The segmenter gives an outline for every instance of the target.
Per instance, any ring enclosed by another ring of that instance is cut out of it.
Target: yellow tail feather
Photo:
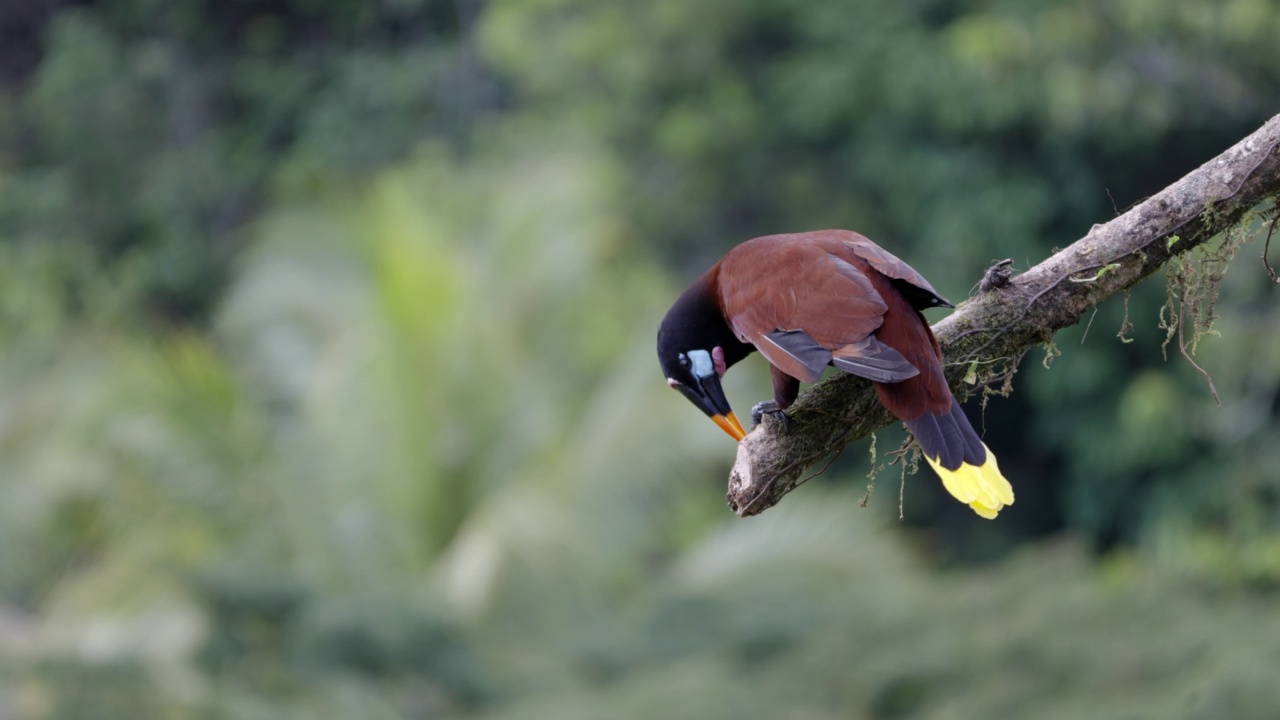
[[[940,478],[948,492],[962,502],[966,503],[978,514],[987,519],[994,519],[1003,507],[1014,503],[1014,495],[1012,487],[1000,472],[994,454],[983,444],[987,458],[983,465],[976,466],[965,463],[955,470],[948,470],[942,467],[937,460],[925,455],[926,460]]]

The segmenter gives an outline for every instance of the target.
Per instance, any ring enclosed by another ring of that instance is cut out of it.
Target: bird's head
[[[726,368],[724,349],[718,345],[706,349],[688,346],[677,341],[678,336],[663,332],[659,334],[658,352],[660,363],[669,386],[678,391],[713,420],[719,427],[736,440],[741,440],[746,434],[731,408],[722,388],[721,378]]]

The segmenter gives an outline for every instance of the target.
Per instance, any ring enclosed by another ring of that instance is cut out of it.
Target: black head
[[[713,420],[728,434],[740,441],[745,435],[724,394],[720,379],[728,367],[748,353],[753,347],[737,340],[729,329],[721,312],[705,288],[705,277],[688,289],[670,310],[660,326],[657,339],[658,358],[668,385],[678,391]]]

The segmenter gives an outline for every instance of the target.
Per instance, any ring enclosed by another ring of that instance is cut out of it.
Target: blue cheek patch
[[[715,375],[715,371],[714,364],[709,352],[702,350],[690,350],[686,354],[691,363],[691,373],[697,378],[703,378]]]

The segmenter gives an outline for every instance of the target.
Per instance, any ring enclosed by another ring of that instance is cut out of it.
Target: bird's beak
[[[737,441],[741,441],[747,434],[731,409],[726,415],[716,414],[711,416],[711,419],[723,430]]]
[[[747,434],[732,410],[722,389],[719,374],[710,374],[703,377],[695,377],[695,382],[692,387],[673,380],[668,381],[671,386],[676,389],[712,419],[716,424],[736,441],[741,441]]]

